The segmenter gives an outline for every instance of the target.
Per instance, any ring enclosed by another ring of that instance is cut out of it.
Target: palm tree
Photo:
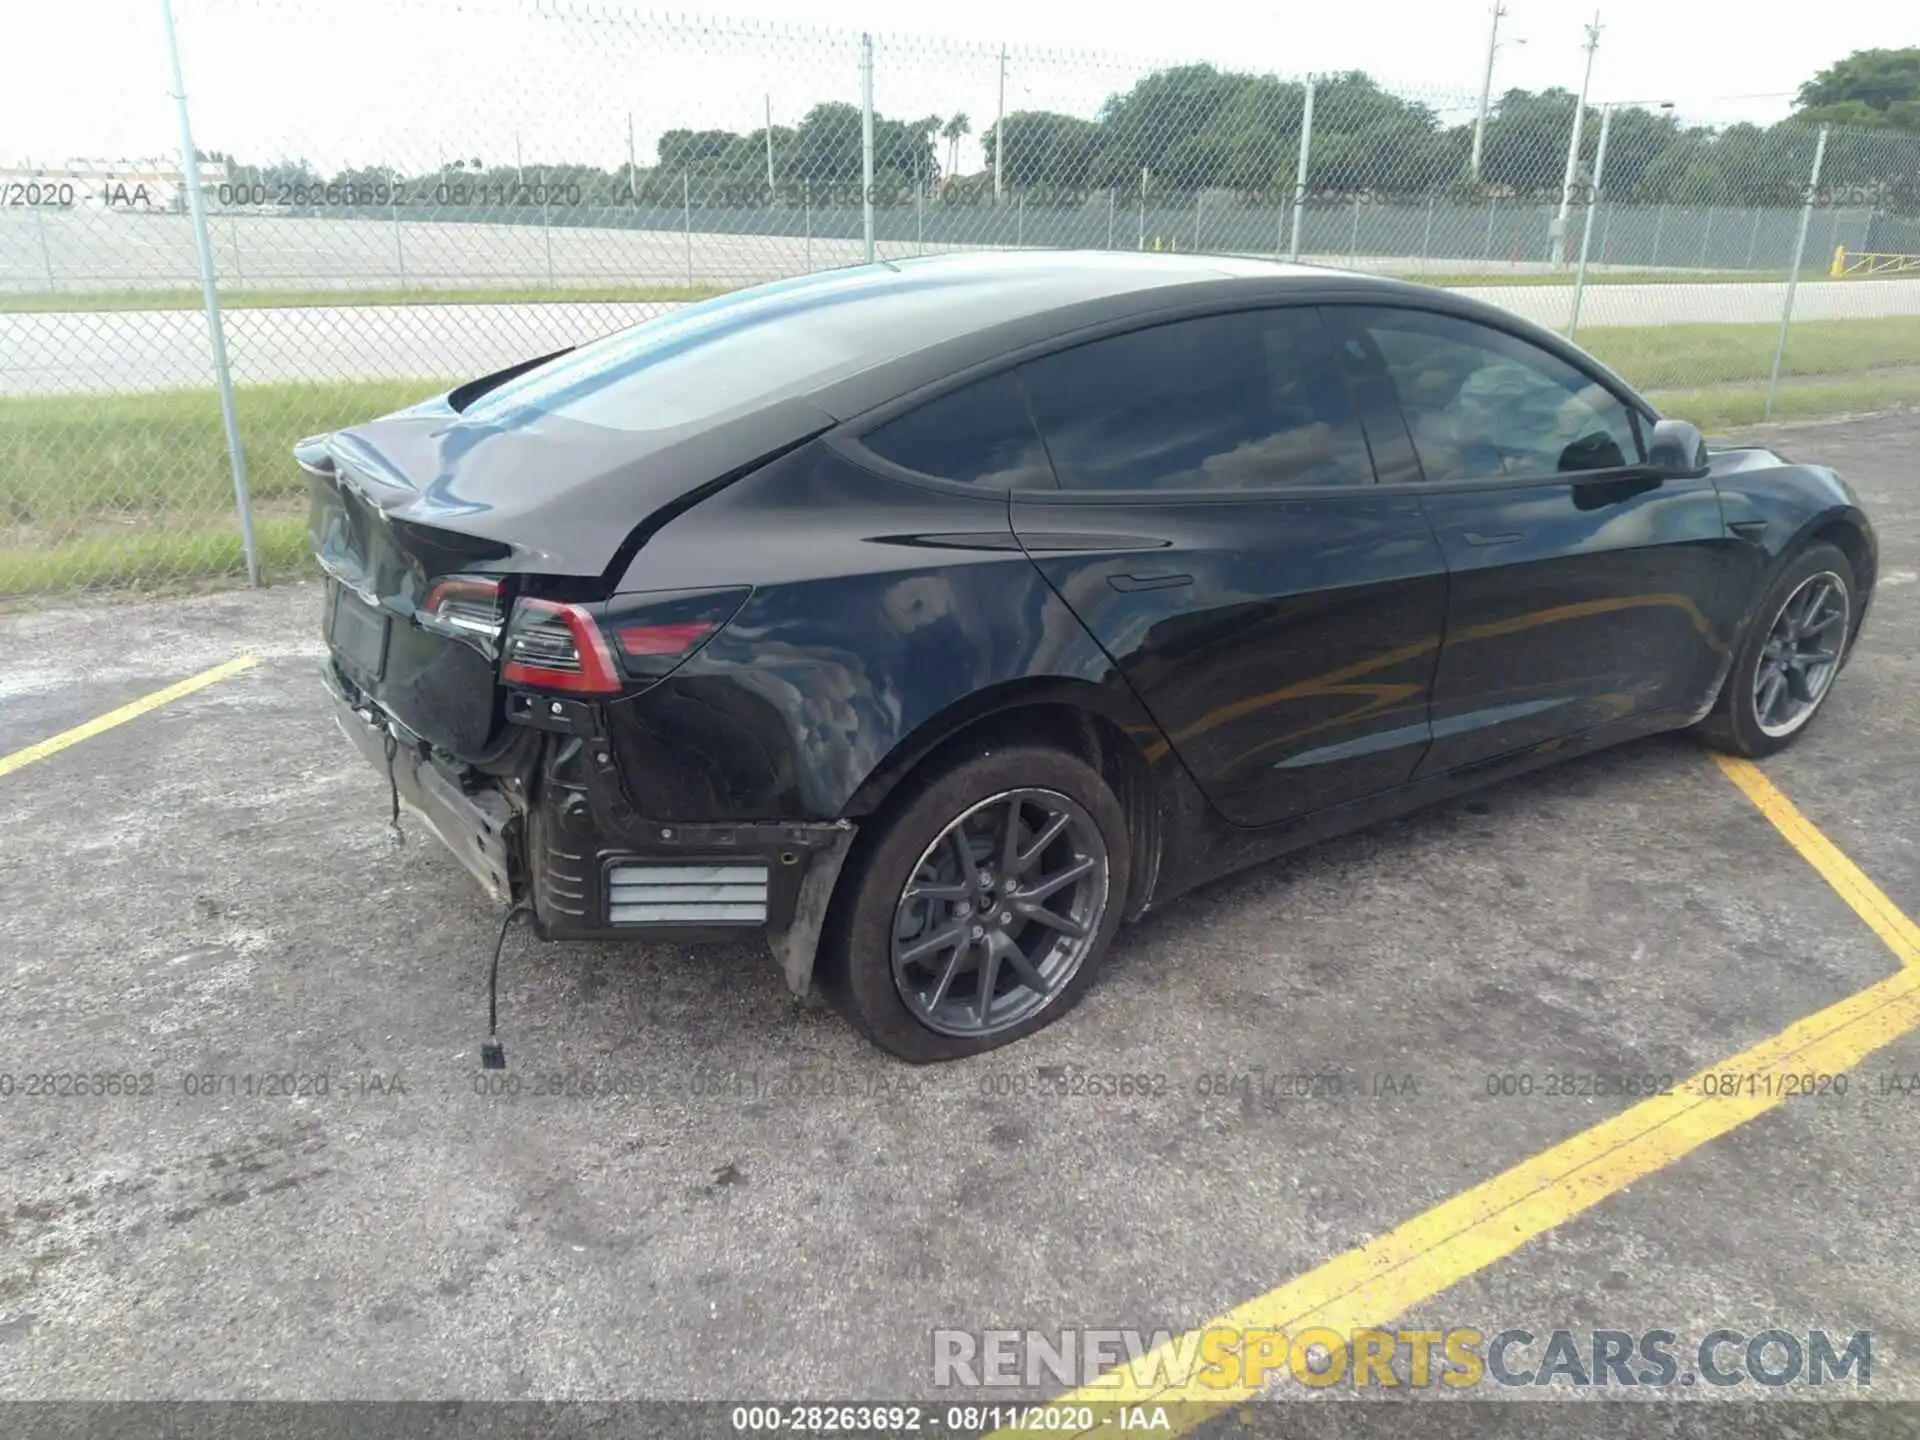
[[[957,153],[961,139],[971,133],[971,123],[969,117],[962,111],[952,116],[946,123],[941,133],[949,145],[949,157],[948,174],[952,176],[958,173]]]

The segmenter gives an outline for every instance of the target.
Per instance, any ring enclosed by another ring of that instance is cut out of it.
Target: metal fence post
[[[1652,255],[1649,262],[1650,268],[1658,265],[1659,252],[1666,211],[1666,205],[1663,200],[1658,207],[1656,218],[1656,224],[1652,241]]]
[[[1491,255],[1498,200],[1497,196],[1489,198],[1489,205],[1485,241],[1483,249],[1483,260],[1490,261]]]
[[[1357,268],[1358,236],[1362,199],[1361,195],[1355,194],[1353,202],[1353,210],[1350,231],[1350,268]]]
[[[1205,192],[1197,190],[1195,196],[1195,231],[1193,248],[1198,253],[1201,249],[1203,197]]]
[[[548,178],[543,166],[540,173],[539,187],[542,215],[543,241],[547,274],[547,286],[550,290],[557,288],[553,258],[551,225],[548,201]]]
[[[1016,246],[1024,246],[1024,193],[1016,197]]]
[[[50,293],[57,290],[50,250],[45,231],[44,217],[38,205],[32,207],[47,286]],[[33,167],[29,161],[29,171]]]
[[[875,222],[873,202],[874,174],[873,55],[872,36],[863,32],[861,39],[863,215],[864,255],[866,263],[873,264],[875,257]]]
[[[1801,213],[1791,270],[1789,274],[1780,328],[1772,363],[1763,417],[1770,419],[1791,321],[1799,274],[1802,264],[1830,128],[1823,125],[1819,130],[1811,173]]]
[[[684,237],[686,284],[690,290],[693,285],[693,246],[691,224],[690,197],[690,178],[688,172],[683,169],[683,233]]]
[[[403,239],[398,201],[399,192],[393,169],[390,165],[388,168],[391,209],[399,286],[403,292],[407,287],[407,279]],[[236,243],[236,259],[238,248]]]
[[[1107,226],[1107,235],[1106,248],[1111,251],[1114,247],[1114,236],[1116,203],[1116,192],[1114,187],[1109,186],[1109,212]]]
[[[1298,262],[1301,253],[1302,223],[1307,191],[1315,95],[1315,81],[1311,75],[1305,81],[1302,130],[1298,154],[1288,260]]]
[[[1422,241],[1421,258],[1423,265],[1429,259],[1433,225],[1435,204],[1435,197],[1429,194]]]
[[[249,585],[259,586],[261,575],[253,525],[245,455],[241,442],[216,281],[213,256],[197,151],[193,143],[181,61],[170,0],[160,0],[188,201],[194,229],[196,253],[225,439],[228,451]]]
[[[803,181],[803,217],[805,244],[805,266],[808,273],[812,271],[811,224],[811,210],[810,179]]]
[[[1141,172],[1138,239],[1137,248],[1143,252],[1146,248],[1146,201],[1149,183],[1149,168],[1143,166]]]
[[[1593,233],[1594,215],[1600,200],[1610,129],[1612,105],[1603,106],[1594,167],[1589,186],[1577,267],[1574,282],[1570,319],[1567,336],[1570,341],[1576,338]]]

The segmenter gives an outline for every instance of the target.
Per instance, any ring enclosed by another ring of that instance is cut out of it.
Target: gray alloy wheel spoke
[[[1071,938],[1083,938],[1087,932],[1084,925],[1068,916],[1064,916],[1041,905],[1028,903],[1024,901],[1015,901],[1013,908],[1015,913],[1021,917],[1048,926]]]
[[[1027,1021],[1059,996],[1094,951],[1110,895],[1109,852],[1099,828],[1079,802],[1052,790],[1025,788],[988,797],[955,818],[928,844],[901,890],[893,912],[892,967],[896,990],[915,1021],[938,1033],[961,1038],[993,1037]],[[1050,871],[1042,867],[1057,845],[1062,863]],[[1038,872],[1032,885],[1014,879]]]
[[[1805,724],[1824,699],[1836,674],[1850,612],[1850,597],[1844,583],[1833,572],[1823,572],[1807,578],[1780,606],[1767,632],[1753,680],[1753,714],[1763,733],[1776,739],[1789,735]],[[1826,637],[1839,626],[1840,635],[1831,641]]]
[[[1017,943],[1010,940],[1005,943],[1002,956],[1019,979],[1030,991],[1043,996],[1049,994],[1053,987],[1035,967]]]
[[[978,993],[976,999],[976,1021],[983,1029],[987,1026],[1000,964],[1004,953],[1004,941],[996,938],[986,943],[979,973]]]
[[[1008,802],[1003,823],[998,863],[1000,876],[1004,879],[1013,876],[1016,872],[1019,849],[1019,827],[1022,802],[1016,798]]]
[[[1756,701],[1756,710],[1763,723],[1769,723],[1773,714],[1773,708],[1785,684],[1784,671],[1776,666],[1758,691]]]
[[[950,946],[962,946],[969,936],[964,926],[956,925],[917,941],[899,952],[899,961],[903,964],[910,964],[928,956],[933,955]]]
[[[962,826],[955,826],[947,833],[958,861],[961,880],[972,890],[977,891],[981,884],[979,871],[973,856],[971,846]]]
[[[956,946],[944,969],[932,994],[925,1002],[928,1009],[937,1009],[946,996],[962,962],[971,948],[971,941]]]
[[[969,899],[974,893],[973,888],[963,883],[924,882],[910,886],[904,897],[907,901],[920,900],[951,901]]]
[[[1097,862],[1093,857],[1084,857],[1073,864],[1021,890],[1019,898],[1031,905],[1048,898],[1094,869]]]
[[[1039,857],[1044,850],[1066,829],[1072,817],[1062,811],[1051,816],[1047,824],[1038,831],[1027,848],[1018,853],[1014,866],[1009,870],[1009,874],[1024,874]]]

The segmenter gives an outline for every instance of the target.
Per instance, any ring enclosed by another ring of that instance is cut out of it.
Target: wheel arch
[[[1866,607],[1865,602],[1874,588],[1877,565],[1876,551],[1861,517],[1850,511],[1842,510],[1817,519],[1802,535],[1790,553],[1795,553],[1813,543],[1824,542],[1834,545],[1848,559],[1861,603],[1855,605],[1852,629],[1856,635]]]
[[[973,694],[932,717],[899,742],[859,785],[844,811],[867,831],[879,828],[871,823],[911,791],[913,783],[994,745],[1041,742],[1071,753],[1099,772],[1119,801],[1128,826],[1130,860],[1128,917],[1138,916],[1151,901],[1172,817],[1170,790],[1154,761],[1166,759],[1166,744],[1157,727],[1131,704],[1118,703],[1107,688],[1084,680],[1041,679],[1012,682]]]

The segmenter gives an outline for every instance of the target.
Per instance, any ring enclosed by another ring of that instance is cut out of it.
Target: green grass
[[[1778,334],[1777,323],[1593,327],[1579,331],[1579,344],[1635,384],[1650,389],[1679,385],[1690,387],[1766,380]],[[1881,318],[1800,322],[1792,326],[1782,365],[1782,376],[1847,375],[1920,364],[1920,317]]]
[[[1783,383],[1776,394],[1771,419],[1775,421],[1824,418],[1920,404],[1920,376],[1896,375],[1829,382]],[[1663,414],[1688,420],[1710,434],[1763,421],[1765,414],[1765,383],[1753,386],[1732,388],[1648,391],[1647,396]]]
[[[0,399],[0,596],[90,585],[138,585],[244,572],[242,545],[217,398],[212,389],[143,394]],[[394,410],[446,388],[448,381],[425,379],[243,386],[235,393],[264,575],[285,577],[305,565],[305,482],[289,457],[295,440]]]
[[[1788,278],[1785,268],[1769,270],[1675,270],[1597,269],[1589,267],[1586,285],[1711,284],[1778,283]],[[1518,271],[1452,272],[1397,271],[1396,278],[1447,288],[1465,288],[1487,286],[1571,286],[1575,270],[1571,265],[1563,272]],[[1804,267],[1799,275],[1802,283],[1831,280],[1824,263]],[[1849,283],[1913,277],[1884,274],[1880,275],[1850,275],[1843,278]]]
[[[231,479],[213,390],[145,394],[0,399],[0,595],[119,585],[142,587],[244,573]],[[237,393],[264,572],[280,578],[305,569],[304,483],[289,455],[294,441],[400,408],[447,387],[447,379],[400,380],[242,386]],[[1715,431],[1759,420],[1777,327],[1769,324],[1589,328],[1581,342],[1648,393],[1661,409]],[[1791,332],[1774,417],[1805,418],[1920,403],[1920,317],[1801,322]]]
[[[219,297],[223,310],[398,305],[530,303],[693,302],[727,292],[734,287],[658,285],[644,286],[605,285],[556,288],[477,288],[434,290],[224,290]],[[198,311],[203,307],[200,290],[176,288],[158,290],[25,292],[0,294],[0,313],[148,311]]]
[[[706,285],[604,285],[550,287],[476,287],[444,289],[356,290],[296,289],[223,291],[220,298],[224,309],[292,308],[397,305],[536,303],[666,303],[699,301],[738,287]],[[0,293],[0,313],[148,311],[198,311],[203,303],[196,287],[115,291],[69,291]],[[1589,269],[1588,285],[1767,283],[1785,278],[1780,271],[1637,269]],[[1563,286],[1571,284],[1572,272],[1509,272],[1496,269],[1484,272],[1399,272],[1398,278],[1449,288],[1489,286]],[[1829,279],[1823,264],[1802,271],[1803,281]],[[1848,281],[1871,281],[1902,276],[1847,276]]]

